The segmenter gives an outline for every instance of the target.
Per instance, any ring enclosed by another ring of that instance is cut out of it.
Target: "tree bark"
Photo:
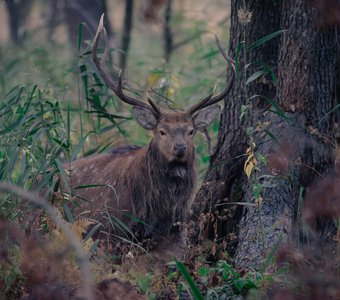
[[[18,1],[10,0],[6,0],[8,13],[9,17],[9,23],[10,33],[11,39],[13,43],[17,44],[21,43],[25,35],[24,36],[25,31],[22,27],[28,15],[29,15],[30,9],[33,3],[33,0]]]
[[[164,22],[164,50],[165,58],[166,62],[169,62],[173,49],[173,37],[171,29],[172,9],[172,0],[167,0],[166,2],[166,6]]]
[[[79,25],[84,22],[87,26],[82,33],[82,40],[92,40],[96,31],[98,24],[100,18],[103,13],[107,16],[107,9],[105,0],[77,0],[69,1],[63,0],[63,11],[65,16],[65,20],[68,28],[70,41],[75,45],[77,45],[79,29]],[[106,27],[107,32],[109,36],[112,34],[110,24]],[[108,18],[106,16],[105,21],[108,22]]]
[[[303,0],[293,1],[244,1],[232,1],[230,45],[230,56],[235,57],[237,45],[240,41],[245,41],[246,48],[260,38],[280,29],[286,29],[282,36],[271,40],[259,47],[243,52],[239,66],[238,81],[225,102],[218,139],[217,149],[211,160],[211,164],[204,182],[194,202],[188,225],[189,241],[194,245],[206,238],[216,241],[222,240],[226,241],[228,253],[234,256],[236,265],[242,268],[260,268],[263,261],[275,246],[290,237],[298,216],[298,209],[301,187],[308,188],[313,182],[331,171],[333,162],[332,132],[334,120],[332,114],[327,114],[334,106],[335,70],[336,47],[334,30],[328,29],[318,31],[315,24],[315,9],[303,5]],[[245,86],[246,79],[261,68],[278,72],[278,85],[273,84],[271,71]],[[241,9],[251,12],[252,16],[250,23],[240,24]],[[254,165],[249,179],[244,175],[243,166],[247,156],[247,166]],[[240,118],[242,105],[248,105],[248,109],[241,123]],[[266,98],[276,101],[279,106],[267,105]],[[325,222],[323,228],[329,228],[329,223]],[[233,203],[242,201],[242,205]]]
[[[131,37],[131,33],[133,25],[133,13],[134,1],[132,0],[126,0],[125,9],[124,24],[122,36],[121,48],[122,52],[120,56],[120,68],[125,69],[126,67]]]
[[[246,48],[253,42],[267,34],[279,29],[279,19],[275,13],[278,9],[280,1],[262,0],[246,1],[246,8],[238,1],[231,1],[231,26],[229,50],[229,56],[235,58],[237,46],[243,45],[240,56],[237,80],[230,93],[225,100],[223,112],[221,118],[216,150],[211,159],[210,166],[204,182],[195,199],[189,219],[189,242],[195,245],[198,241],[206,238],[213,239],[217,237],[227,240],[229,253],[233,255],[238,242],[233,238],[237,235],[239,221],[242,214],[242,206],[236,205],[227,205],[217,210],[216,205],[228,202],[232,203],[239,202],[243,197],[242,183],[245,179],[243,171],[243,166],[248,142],[246,134],[247,127],[251,124],[248,113],[241,121],[241,109],[245,104],[254,105],[246,99],[251,95],[260,94],[267,97],[273,97],[275,93],[275,87],[271,84],[250,84],[245,90],[245,83],[248,76],[259,68],[254,64],[247,69],[243,67],[250,62],[266,62],[270,65],[274,65],[277,59],[278,41],[266,44],[249,53]],[[242,9],[252,12],[250,23],[240,24],[237,13]],[[263,100],[259,105],[263,106]],[[219,218],[222,210],[223,215]]]

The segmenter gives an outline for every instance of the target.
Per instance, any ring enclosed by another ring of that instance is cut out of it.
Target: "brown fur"
[[[194,153],[193,134],[188,134],[194,127],[190,116],[184,113],[171,112],[162,116],[154,131],[154,137],[147,147],[142,148],[131,146],[114,149],[109,153],[77,160],[64,168],[69,169],[72,194],[87,201],[79,201],[82,213],[102,223],[107,231],[118,233],[117,228],[112,228],[108,217],[108,213],[122,220],[127,224],[138,237],[157,239],[163,236],[168,236],[174,223],[183,221],[186,213],[189,199],[195,182]],[[187,146],[184,156],[176,159],[173,148],[176,143],[181,143]],[[96,187],[90,187],[83,189],[76,189],[76,187],[86,185],[105,185]],[[127,213],[141,221],[133,220]],[[165,135],[161,136],[161,131],[166,131]]]

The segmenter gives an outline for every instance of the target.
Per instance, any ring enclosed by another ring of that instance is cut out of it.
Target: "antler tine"
[[[199,110],[200,110],[216,103],[225,98],[225,97],[230,91],[234,83],[236,75],[236,71],[235,64],[234,60],[230,58],[227,54],[223,49],[219,40],[217,36],[215,34],[215,38],[217,46],[222,55],[226,61],[230,64],[231,68],[231,76],[228,84],[220,93],[213,97],[213,93],[208,96],[202,100],[198,103],[190,107],[187,111],[187,113],[192,115],[193,114]]]
[[[126,95],[124,93],[122,89],[122,78],[123,70],[120,70],[117,84],[114,83],[108,71],[106,70],[105,61],[107,58],[109,53],[108,40],[107,33],[104,26],[104,14],[102,14],[94,40],[92,54],[92,58],[102,78],[109,87],[117,96],[119,98],[124,102],[131,105],[135,106],[139,106],[149,110],[154,113],[158,116],[160,111],[154,103],[149,105],[144,102]],[[104,53],[102,58],[100,60],[97,54],[97,51],[100,35],[103,34],[105,47]]]
[[[160,117],[163,113],[161,109],[159,109],[161,108],[157,106],[150,97],[148,91],[146,91],[146,95],[148,102],[153,109],[157,116]]]
[[[189,108],[188,108],[186,112],[191,115],[195,113],[197,111],[203,108],[204,107],[205,107],[204,105],[208,103],[213,96],[213,93],[212,93],[198,103],[193,105]]]
[[[198,103],[190,107],[187,111],[187,113],[192,114],[198,110],[200,110],[201,109],[203,105],[207,104],[213,96],[216,89],[216,86],[218,85],[215,85],[213,90],[211,94],[210,94],[205,98]]]

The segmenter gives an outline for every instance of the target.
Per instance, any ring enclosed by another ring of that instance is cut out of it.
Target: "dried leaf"
[[[159,81],[161,77],[161,73],[151,73],[153,74],[149,74],[149,76],[147,78],[148,86],[153,86]]]
[[[174,94],[175,93],[175,89],[170,87],[171,88],[168,88],[166,92],[166,96],[167,98],[171,98]]]
[[[254,167],[256,163],[256,159],[255,158],[254,153],[251,147],[250,146],[247,150],[247,154],[248,156],[244,166],[244,170],[248,178],[250,178],[250,176]]]

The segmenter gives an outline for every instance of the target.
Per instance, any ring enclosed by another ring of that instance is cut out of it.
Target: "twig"
[[[69,243],[74,249],[77,257],[79,261],[79,265],[83,278],[82,299],[94,300],[93,289],[93,284],[91,276],[91,271],[89,261],[83,249],[82,244],[78,237],[72,229],[65,224],[58,214],[58,211],[45,200],[32,192],[26,191],[20,188],[13,184],[5,182],[0,182],[0,192],[7,193],[13,193],[25,200],[42,207],[55,223],[63,232],[68,238]]]

